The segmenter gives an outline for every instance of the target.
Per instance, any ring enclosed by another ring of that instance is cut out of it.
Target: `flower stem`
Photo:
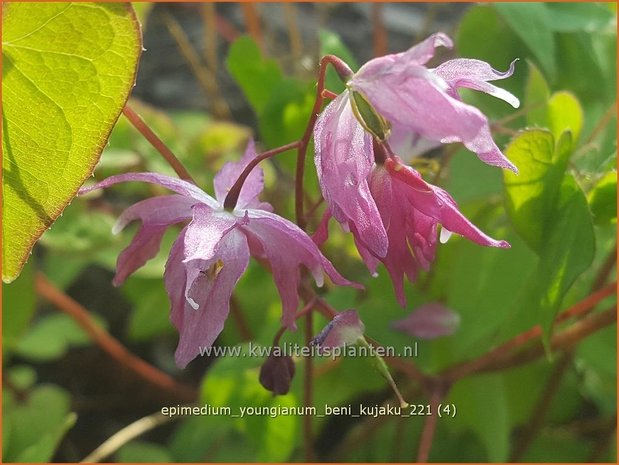
[[[255,158],[250,161],[228,193],[224,201],[224,208],[228,210],[234,209],[238,200],[241,190],[245,181],[253,169],[262,161],[281,153],[298,147],[301,143],[300,141],[296,141],[271,150],[260,153]]]
[[[180,161],[174,154],[165,144],[150,128],[144,121],[128,104],[123,109],[123,113],[133,125],[163,157],[170,165],[181,179],[188,181],[196,185],[195,181]]]
[[[438,406],[441,402],[444,396],[444,392],[437,387],[432,393],[430,398],[431,414],[425,417],[424,423],[419,444],[416,461],[418,463],[424,463],[428,462],[429,456],[433,442],[434,434],[436,430],[438,416],[437,412]]]

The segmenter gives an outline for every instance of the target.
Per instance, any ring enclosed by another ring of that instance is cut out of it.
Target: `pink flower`
[[[80,194],[122,182],[137,181],[158,184],[178,194],[151,198],[134,204],[122,213],[115,228],[116,233],[133,220],[139,219],[143,222],[132,242],[119,256],[114,284],[119,285],[131,274],[157,254],[165,230],[169,225],[191,221],[183,229],[171,249],[165,268],[164,280],[171,303],[171,320],[181,334],[175,357],[178,366],[183,368],[200,353],[200,348],[211,346],[222,330],[229,311],[229,301],[234,288],[247,266],[250,256],[268,260],[281,297],[283,310],[282,323],[289,328],[295,329],[295,313],[299,300],[297,290],[300,278],[299,266],[303,265],[309,269],[318,285],[323,285],[323,271],[338,285],[354,285],[339,274],[307,235],[293,223],[271,212],[272,206],[257,200],[263,188],[262,169],[255,168],[245,182],[234,211],[227,211],[222,207],[225,196],[243,169],[255,155],[253,143],[250,143],[241,161],[234,163],[227,163],[214,178],[215,199],[194,185],[179,179],[153,173],[133,173],[113,176],[93,186],[82,189]]]
[[[337,314],[323,329],[319,334],[310,341],[310,344],[323,348],[336,348],[348,345],[353,345],[359,341],[364,335],[365,327],[363,323],[360,319],[356,310],[351,309]]]
[[[326,223],[331,214],[346,231],[352,231],[357,248],[368,267],[374,274],[379,261],[383,262],[391,275],[399,302],[404,306],[403,275],[415,281],[419,269],[428,270],[435,254],[438,223],[447,231],[460,234],[482,245],[508,248],[508,242],[491,239],[469,222],[458,210],[456,203],[447,192],[424,181],[418,173],[395,158],[387,160],[381,140],[402,150],[421,149],[444,143],[461,142],[486,163],[517,171],[492,140],[487,119],[478,109],[462,102],[457,93],[457,88],[466,87],[484,91],[518,107],[519,102],[513,95],[486,82],[506,78],[513,73],[513,63],[505,74],[495,71],[484,61],[465,59],[450,60],[433,70],[424,66],[433,56],[435,47],[442,45],[451,47],[451,40],[439,32],[404,53],[377,58],[365,64],[347,83],[348,89],[328,105],[318,118],[314,132],[316,165],[321,189],[329,208],[314,239],[319,243],[327,237]]]
[[[460,315],[452,310],[439,303],[427,303],[416,309],[405,318],[392,323],[392,328],[418,338],[423,339],[433,339],[454,334],[460,323]]]
[[[411,149],[418,145],[427,147],[432,143],[442,143],[461,142],[487,164],[517,171],[516,167],[503,155],[492,139],[487,118],[476,108],[462,102],[456,90],[463,87],[482,91],[505,101],[517,108],[520,102],[514,95],[487,82],[507,78],[513,74],[515,61],[511,63],[509,70],[503,73],[496,71],[487,62],[471,59],[452,59],[431,70],[424,66],[434,55],[435,48],[442,45],[449,48],[453,46],[451,39],[444,34],[437,33],[405,52],[377,58],[366,63],[351,79],[348,84],[350,90],[360,92],[391,125],[391,144],[398,153],[402,153],[404,141],[408,140]]]

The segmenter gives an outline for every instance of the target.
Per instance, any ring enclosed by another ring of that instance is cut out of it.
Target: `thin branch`
[[[424,463],[428,462],[429,457],[437,424],[438,416],[438,406],[444,397],[445,393],[443,389],[436,387],[431,396],[430,401],[431,414],[426,416],[420,438],[416,461],[418,463]]]
[[[592,334],[616,322],[617,318],[616,308],[610,308],[603,312],[591,314],[564,330],[552,337],[550,344],[551,350],[565,350],[570,349],[583,339]],[[494,361],[480,370],[484,372],[501,370],[521,365],[532,361],[543,356],[546,353],[542,342],[538,341],[537,343],[525,349],[513,353],[506,357]]]
[[[301,145],[301,141],[295,141],[280,147],[260,153],[248,163],[233,185],[228,192],[224,201],[224,208],[228,209],[232,209],[235,207],[243,185],[246,179],[254,168],[261,162],[276,155],[298,147]]]
[[[617,422],[617,415],[615,414],[608,422],[604,432],[598,435],[598,439],[586,463],[595,463],[601,461],[608,452],[613,444],[613,438],[616,438]]]
[[[176,42],[181,53],[190,67],[206,95],[213,104],[212,109],[215,116],[222,119],[231,119],[231,114],[230,109],[227,103],[223,97],[215,76],[213,72],[204,65],[182,28],[174,17],[166,12],[162,16],[164,22],[169,32]]]
[[[607,257],[600,268],[592,284],[591,289],[592,291],[596,291],[602,288],[609,277],[612,271],[616,264],[617,256],[617,243],[615,243],[614,247],[609,253]]]
[[[487,366],[493,363],[498,359],[502,359],[508,354],[532,340],[541,337],[543,331],[539,325],[520,334],[488,352],[475,359],[455,366],[444,371],[442,375],[453,381],[476,372],[484,371]],[[568,319],[584,314],[605,298],[616,293],[616,282],[594,293],[571,307],[557,316],[555,323],[559,323]]]
[[[203,23],[203,38],[204,54],[205,60],[213,74],[216,75],[219,66],[218,61],[217,49],[218,43],[217,18],[216,4],[213,2],[200,3],[200,11]]]
[[[188,181],[196,185],[195,181],[180,161],[174,154],[165,144],[150,128],[136,112],[127,104],[123,109],[123,113],[133,125],[163,157],[174,170],[181,179]]]
[[[283,9],[286,26],[288,35],[289,43],[294,65],[298,71],[301,64],[301,60],[303,55],[303,45],[301,36],[297,24],[297,13],[295,4],[286,2],[281,4]]]
[[[147,432],[155,428],[180,417],[178,416],[164,416],[161,412],[157,412],[148,416],[142,418],[126,426],[110,437],[105,441],[86,457],[80,463],[96,463],[105,459],[114,453],[127,443]]]
[[[549,378],[544,389],[533,408],[525,430],[520,437],[509,459],[509,462],[519,462],[541,429],[553,399],[557,393],[564,375],[573,360],[572,352],[566,352],[561,356]]]
[[[241,2],[241,7],[249,34],[262,50],[264,54],[264,46],[261,28],[259,15],[256,8],[256,5],[250,2]]]
[[[604,114],[600,119],[586,140],[582,145],[584,146],[588,145],[593,142],[606,127],[609,123],[611,121],[612,117],[616,115],[617,107],[617,103],[615,100],[608,108]]]
[[[114,338],[93,319],[87,309],[57,288],[40,272],[35,277],[36,292],[72,318],[90,337],[98,346],[123,366],[161,390],[172,394],[177,398],[193,402],[197,397],[197,392],[192,388],[178,383],[172,378],[127,350],[119,341]]]
[[[379,3],[372,3],[371,7],[373,31],[373,51],[375,57],[386,55],[388,51],[388,40],[386,30],[384,24],[382,11],[383,5]]]

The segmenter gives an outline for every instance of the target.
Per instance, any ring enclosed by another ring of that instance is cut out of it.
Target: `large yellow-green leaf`
[[[15,3],[3,4],[2,69],[3,229],[3,281],[10,282],[17,277],[34,243],[59,215],[85,180],[90,176],[133,85],[141,48],[141,35],[139,26],[130,4],[58,3]]]

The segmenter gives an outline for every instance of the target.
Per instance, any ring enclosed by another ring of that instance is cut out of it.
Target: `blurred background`
[[[486,95],[464,92],[463,98],[481,108],[491,121],[497,143],[502,148],[525,127],[550,127],[540,111],[558,90],[569,92],[569,105],[557,111],[567,119],[580,118],[570,169],[586,194],[595,229],[595,258],[563,299],[561,311],[616,280],[616,8],[615,4],[323,3],[135,3],[143,29],[144,49],[131,104],[188,168],[203,189],[211,193],[212,177],[225,161],[239,158],[250,136],[265,150],[294,141],[302,134],[313,103],[319,56],[331,53],[343,58],[354,70],[373,57],[403,51],[434,32],[443,31],[455,40],[455,50],[439,50],[432,65],[457,56],[483,59],[502,72],[518,57],[514,76],[497,84],[521,98],[520,111]],[[303,461],[302,418],[152,417],[164,405],[302,405],[301,363],[289,395],[274,397],[257,382],[261,360],[199,357],[182,371],[173,364],[177,335],[168,318],[169,306],[162,279],[163,265],[178,229],[170,228],[159,255],[117,289],[111,285],[116,258],[135,232],[135,225],[115,237],[110,231],[120,211],[136,201],[165,191],[151,185],[127,184],[75,200],[40,241],[18,281],[3,288],[3,461],[79,462],[113,434],[146,416],[145,432],[96,460],[124,462],[192,462]],[[505,213],[502,172],[482,164],[465,149],[449,147],[425,155],[436,163],[422,173],[449,191],[472,221],[489,234],[512,242],[510,251],[484,249],[456,237],[439,249],[437,264],[414,285],[406,284],[409,306],[404,312],[397,304],[385,268],[376,279],[370,278],[349,237],[333,225],[325,253],[344,275],[365,284],[366,292],[332,288],[324,297],[338,310],[357,307],[371,337],[400,349],[416,341],[389,326],[423,303],[439,301],[456,311],[463,321],[454,336],[421,342],[416,362],[426,373],[434,373],[484,353],[540,322],[529,289],[538,278],[538,257],[519,236]],[[616,326],[611,324],[569,350],[521,366],[462,379],[452,388],[448,400],[459,408],[455,418],[439,420],[430,461],[616,462]],[[320,461],[413,461],[424,419],[342,417],[312,418],[315,456]],[[233,346],[250,340],[269,346],[279,327],[280,303],[269,273],[253,261],[234,294],[231,317],[216,344]],[[317,361],[314,405],[377,405],[392,399],[392,391],[365,359]],[[97,180],[126,171],[174,172],[122,115],[95,171]],[[174,379],[149,384],[96,344],[75,315],[85,315],[129,351]],[[294,156],[285,154],[264,165],[267,186],[264,197],[284,216],[293,218]],[[315,230],[322,213],[312,159],[308,156],[308,205],[315,205],[308,230]],[[393,373],[411,403],[428,404],[419,389],[402,373]],[[344,86],[330,72],[326,88],[338,93]],[[286,333],[285,341],[302,343],[302,335]],[[613,295],[599,305],[604,310],[616,304]],[[316,317],[316,334],[327,321]]]

